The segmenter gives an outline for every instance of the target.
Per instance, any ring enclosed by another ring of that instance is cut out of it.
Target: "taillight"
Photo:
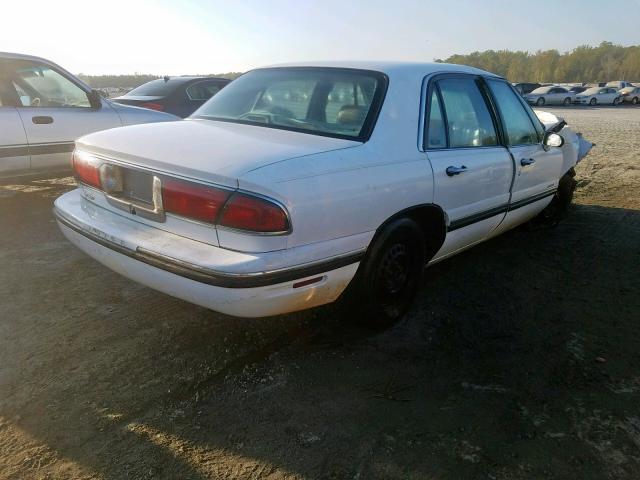
[[[158,111],[163,111],[164,109],[164,105],[157,103],[151,102],[147,102],[140,105],[141,107],[150,109]]]
[[[76,179],[80,182],[90,185],[97,188],[101,188],[100,175],[99,169],[100,165],[100,161],[85,153],[80,151],[74,151],[72,156],[73,168],[75,173]]]
[[[226,190],[190,182],[166,178],[162,180],[162,193],[163,207],[165,211],[193,219],[203,221],[209,223],[215,223],[219,212],[229,197],[232,192]]]
[[[237,192],[229,200],[226,205],[218,223],[222,226],[242,230],[264,233],[276,233],[288,231],[290,226],[287,215],[283,208],[273,202],[263,198]]]

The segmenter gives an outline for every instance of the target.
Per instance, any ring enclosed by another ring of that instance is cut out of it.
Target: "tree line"
[[[498,74],[514,82],[598,82],[616,80],[623,80],[640,82],[640,45],[626,47],[605,41],[596,46],[583,45],[563,54],[555,49],[534,52],[501,50],[478,51],[465,55],[457,54],[445,59],[436,59],[435,62],[442,62],[469,65]],[[93,88],[117,87],[130,89],[163,76],[136,73],[131,75],[78,75]],[[228,72],[214,75],[231,79],[237,78],[243,72]]]
[[[608,42],[603,42],[596,46],[583,45],[562,54],[556,49],[531,53],[524,51],[494,50],[478,51],[465,55],[455,54],[446,59],[437,59],[436,62],[442,62],[469,65],[498,74],[514,82],[600,82],[616,80],[640,81],[640,45],[626,47]]]
[[[131,89],[155,79],[163,78],[163,76],[136,73],[128,75],[86,75],[81,73],[77,76],[93,88],[101,89],[102,88],[113,87]],[[228,72],[219,74],[211,75],[210,74],[198,75],[199,76],[213,76],[234,79],[241,75],[243,72]]]

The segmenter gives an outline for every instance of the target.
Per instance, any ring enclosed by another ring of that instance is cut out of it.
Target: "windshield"
[[[533,94],[541,94],[548,93],[551,88],[553,87],[540,87],[530,92]]]
[[[254,70],[240,77],[231,83],[194,113],[193,117],[263,126],[320,135],[359,140],[363,141],[367,139],[373,127],[386,85],[386,77],[380,73],[361,70],[310,67],[306,68],[292,67]]]
[[[597,93],[601,90],[600,87],[593,87],[595,88],[590,88],[584,91],[583,94],[588,95],[596,94]]]

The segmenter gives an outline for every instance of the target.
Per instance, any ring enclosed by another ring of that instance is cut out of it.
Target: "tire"
[[[544,98],[542,97],[541,97],[536,101],[536,105],[538,106],[542,106],[546,103]]]
[[[634,97],[631,102],[633,105],[637,105],[640,101],[640,99],[638,97]]]
[[[565,106],[566,107],[571,105],[571,98],[565,98],[565,100],[563,102],[563,106]]]
[[[593,106],[597,104],[597,100],[596,98],[592,98],[589,103],[589,105]]]
[[[532,224],[536,226],[552,227],[556,225],[568,216],[570,206],[572,202],[577,183],[575,179],[575,170],[572,168],[560,179],[557,191],[549,205],[533,219]]]
[[[616,106],[620,103],[619,98],[615,98],[613,101],[613,105]]]
[[[383,329],[400,320],[409,309],[421,284],[426,258],[426,247],[424,233],[417,223],[408,218],[401,218],[387,225],[377,236],[367,252],[353,280],[344,293],[340,301],[341,314],[346,321],[374,329]]]

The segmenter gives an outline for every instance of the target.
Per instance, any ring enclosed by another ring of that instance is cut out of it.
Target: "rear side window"
[[[427,143],[426,148],[431,149],[445,148],[447,147],[445,126],[440,103],[436,89],[433,89],[430,101],[429,110],[429,115],[427,125]]]
[[[539,134],[524,106],[514,91],[505,82],[489,79],[487,82],[496,101],[500,115],[503,120],[508,143],[510,145],[534,144],[540,141]]]
[[[498,145],[496,130],[485,100],[473,78],[447,78],[438,81],[437,85],[441,94],[447,122],[446,124],[450,148],[482,147]]]

